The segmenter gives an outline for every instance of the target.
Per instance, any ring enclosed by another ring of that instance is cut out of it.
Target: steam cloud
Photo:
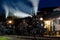
[[[19,11],[19,7],[22,7],[20,6],[25,4],[19,3],[17,3],[18,7],[17,8],[13,2],[13,6],[16,8],[14,8],[11,6],[5,3],[3,6],[4,9],[6,13],[6,18],[9,16],[17,16],[15,17],[22,18],[27,17],[31,17],[33,16],[28,13],[24,12],[20,10]],[[30,7],[26,6],[26,7],[30,9]],[[25,10],[27,9],[22,8]],[[18,5],[20,4],[21,4],[22,5]],[[27,11],[29,11],[28,9]],[[10,14],[11,15],[9,15],[9,14]]]
[[[38,8],[39,2],[39,0],[30,0],[30,1],[33,5],[35,11],[35,15],[37,15]]]
[[[3,7],[5,11],[6,15],[5,13],[7,19],[9,12],[8,6],[7,5],[3,5]]]
[[[6,14],[6,19],[9,16],[9,14],[11,14],[11,16],[15,16],[20,18],[24,18],[24,17],[32,17],[32,15],[31,14],[35,13],[35,15],[37,15],[37,11],[38,11],[38,4],[39,4],[39,0],[29,0],[32,3],[33,6],[32,8],[29,5],[27,5],[24,2],[21,2],[21,0],[20,0],[20,2],[18,2],[15,4],[14,2],[9,3],[9,2],[7,3],[6,2],[3,4],[3,7],[4,7]],[[34,11],[36,11],[34,12]],[[33,8],[34,8],[34,9]],[[31,11],[32,10],[32,11]],[[12,14],[11,14],[12,13]]]

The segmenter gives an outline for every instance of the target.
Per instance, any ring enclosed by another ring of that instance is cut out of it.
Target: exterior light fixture
[[[43,18],[41,16],[40,21],[43,21]]]

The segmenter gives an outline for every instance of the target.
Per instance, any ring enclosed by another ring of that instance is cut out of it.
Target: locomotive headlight
[[[12,20],[7,20],[7,24],[11,24],[10,25],[14,24],[14,21]]]
[[[8,23],[11,24],[14,22],[11,20],[9,20]]]

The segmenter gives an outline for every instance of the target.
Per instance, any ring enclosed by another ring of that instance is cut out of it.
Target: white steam
[[[37,14],[39,2],[39,0],[29,0],[33,5],[35,13],[36,16]]]
[[[15,16],[19,18],[31,17],[33,17],[29,14],[25,13],[21,11],[17,8],[17,10],[11,7],[10,5],[9,8],[7,4],[3,4],[5,5],[3,6],[5,10],[6,14],[6,19],[9,15],[10,13],[10,16]]]
[[[6,17],[7,18],[9,13],[9,9],[7,5],[5,4],[4,3],[3,7],[5,10],[6,15],[5,13]]]
[[[14,14],[16,16],[19,18],[30,17],[32,16],[30,15],[20,11],[15,11]]]
[[[28,17],[33,17],[29,14],[25,13],[20,10],[18,9],[20,8],[15,7],[15,10],[12,6],[8,6],[8,4],[7,3],[2,6],[4,7],[6,14],[6,19],[9,15],[10,13],[13,17],[14,16],[21,18]],[[37,14],[39,2],[39,0],[28,0],[32,3],[35,13],[36,16]],[[21,5],[25,5],[24,4],[20,2]],[[17,5],[17,6],[19,5],[15,4],[13,6]],[[20,4],[19,7],[21,8]],[[27,7],[26,5],[25,7]],[[27,9],[27,11],[28,11],[28,10]]]

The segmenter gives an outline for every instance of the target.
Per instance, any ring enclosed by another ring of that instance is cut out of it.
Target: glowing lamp
[[[9,20],[8,19],[7,24],[13,24],[13,20]]]
[[[43,19],[44,18],[40,18],[41,22]]]
[[[10,20],[7,22],[11,24],[13,22]]]

